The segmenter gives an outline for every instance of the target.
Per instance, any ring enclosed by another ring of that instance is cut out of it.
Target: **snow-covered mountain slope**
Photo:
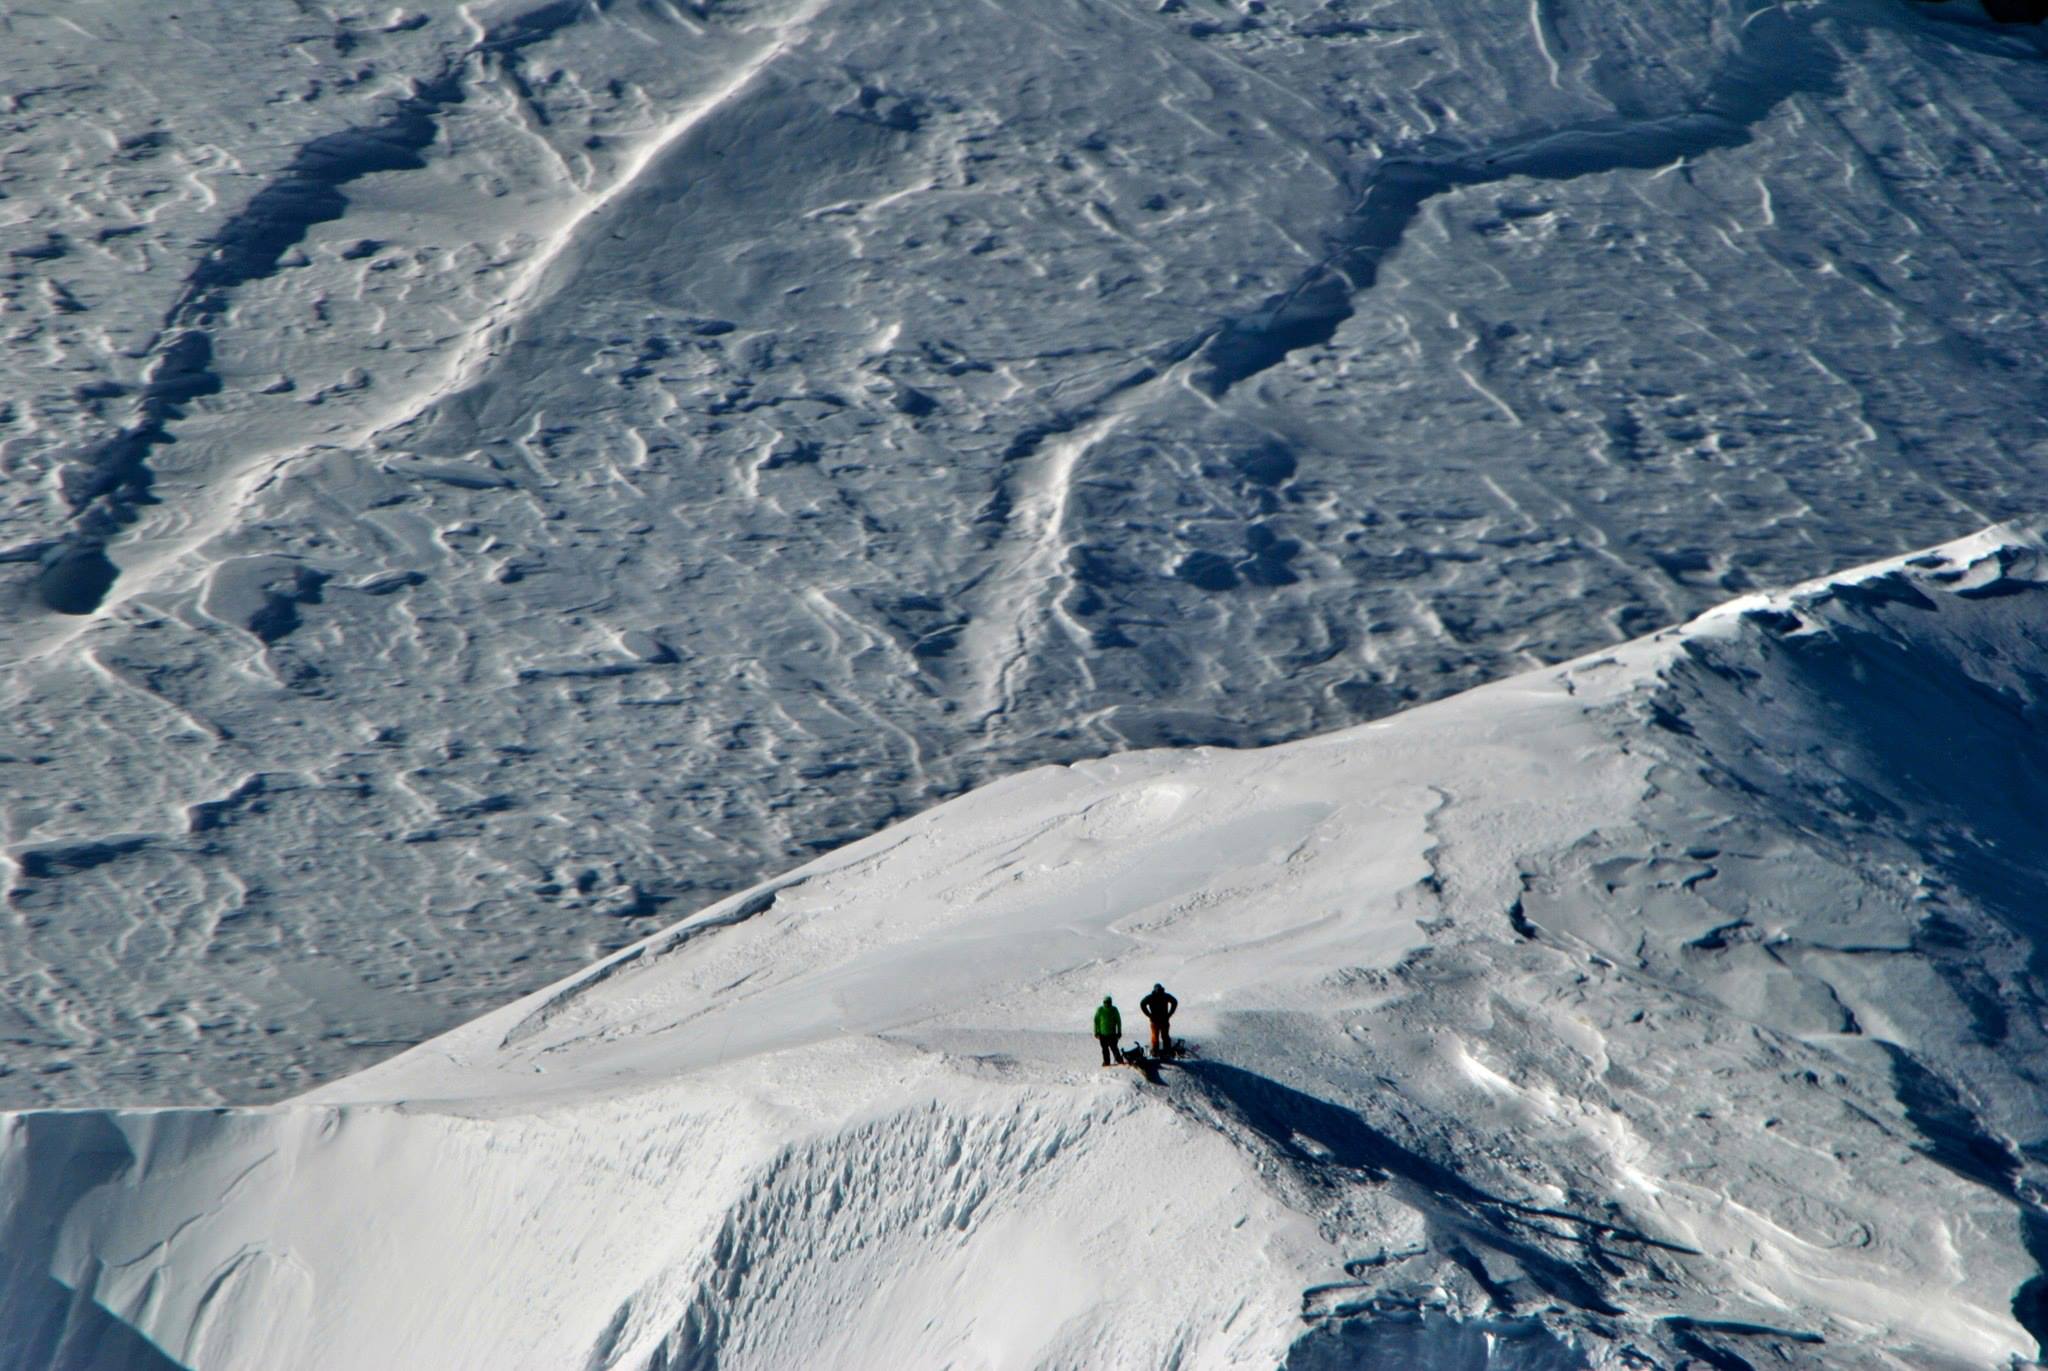
[[[1332,735],[1260,751],[1154,751],[1035,771],[995,783],[720,903],[580,974],[360,1074],[276,1107],[16,1114],[0,1162],[9,1262],[0,1315],[7,1364],[126,1368],[1048,1366],[1992,1368],[2031,1358],[2047,1329],[2040,892],[2047,886],[2048,541],[2010,527],[1787,593],[1742,598],[1681,628]],[[1180,1030],[1202,1053],[1151,1081],[1096,1065],[1087,1016],[1112,991],[1128,1015],[1154,980],[1181,995]]]
[[[208,7],[81,1],[2,14],[0,561],[10,606],[0,631],[0,846],[8,865],[0,1099],[269,1099],[366,1063],[616,948],[665,918],[1003,773],[1135,747],[1271,743],[1349,724],[1678,621],[1737,591],[1818,574],[2044,508],[2048,446],[2037,359],[2048,352],[2048,39],[1965,6],[1884,1],[1076,0],[906,6],[894,0],[515,0],[409,9],[273,0]]]

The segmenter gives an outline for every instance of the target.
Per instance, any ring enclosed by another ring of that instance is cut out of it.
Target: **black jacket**
[[[1168,1020],[1177,1008],[1178,1002],[1176,998],[1162,989],[1148,994],[1140,1003],[1140,1007],[1150,1020],[1161,1021]]]

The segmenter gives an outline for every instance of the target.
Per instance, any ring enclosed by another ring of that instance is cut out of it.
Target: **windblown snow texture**
[[[1019,768],[1138,748],[1298,739],[1637,635],[1739,593],[1934,542],[2043,506],[2048,39],[1956,0],[1557,2],[1086,0],[906,7],[886,0],[510,1],[409,11],[331,5],[142,6],[90,0],[5,17],[0,560],[13,610],[0,631],[0,810],[12,935],[0,943],[9,1101],[273,1099],[369,1062],[635,939],[660,920]]]
[[[1785,593],[1745,597],[1674,630],[1342,732],[1272,749],[1144,752],[1010,777],[729,898],[587,970],[385,1063],[282,1106],[15,1114],[0,1148],[0,1205],[12,1234],[0,1283],[0,1354],[117,1370],[537,1365],[616,1369],[943,1364],[1336,1368],[1954,1368],[2016,1365],[2040,1354],[2045,1139],[2042,889],[2048,548],[2039,529],[2004,528]],[[1087,1018],[1105,989],[1131,1001],[1157,979],[1181,997],[1177,1024],[1204,1052],[1149,1082],[1098,1067]]]

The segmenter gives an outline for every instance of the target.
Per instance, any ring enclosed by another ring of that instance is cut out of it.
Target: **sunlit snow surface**
[[[865,0],[374,7],[69,1],[0,14],[0,376],[0,660],[7,936],[0,940],[1,1100],[271,1099],[386,1055],[767,874],[1018,767],[1158,745],[1270,743],[1348,724],[1671,623],[1741,590],[1823,573],[2041,508],[2048,472],[2040,359],[2048,353],[2048,49],[2039,30],[1993,26],[1965,4],[1574,0],[938,3]]]
[[[1749,596],[1677,629],[1349,730],[1272,749],[1156,751],[1028,772],[967,795],[717,904],[571,979],[290,1104],[252,1108],[18,1114],[5,1121],[0,1362],[122,1371],[306,1368],[956,1366],[1400,1368],[1996,1368],[2033,1355],[2044,1330],[2040,954],[2048,803],[2048,545],[2012,527],[1785,594]],[[1181,995],[1180,1027],[1203,1054],[1153,1080],[1098,1066],[1086,1020],[1104,991],[1133,1006],[1155,979]]]

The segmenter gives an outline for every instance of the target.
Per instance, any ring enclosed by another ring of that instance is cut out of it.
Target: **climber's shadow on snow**
[[[1364,1180],[1395,1185],[1404,1201],[1427,1214],[1433,1241],[1448,1256],[1484,1278],[1487,1267],[1473,1256],[1475,1250],[1488,1250],[1508,1259],[1542,1296],[1610,1317],[1620,1311],[1580,1269],[1533,1242],[1534,1218],[1576,1225],[1580,1232],[1571,1240],[1606,1250],[1611,1266],[1651,1248],[1690,1254],[1689,1249],[1583,1215],[1521,1204],[1487,1193],[1444,1166],[1400,1144],[1351,1111],[1245,1069],[1210,1060],[1194,1060],[1185,1068],[1219,1106],[1306,1170],[1342,1167]],[[1504,1309],[1518,1302],[1511,1291],[1492,1290]]]
[[[1245,1069],[1206,1059],[1186,1061],[1184,1070],[1281,1153],[1301,1163],[1332,1165],[1363,1172],[1369,1179],[1383,1181],[1397,1175],[1442,1194],[1470,1203],[1489,1198],[1448,1170],[1404,1148],[1349,1111]]]

